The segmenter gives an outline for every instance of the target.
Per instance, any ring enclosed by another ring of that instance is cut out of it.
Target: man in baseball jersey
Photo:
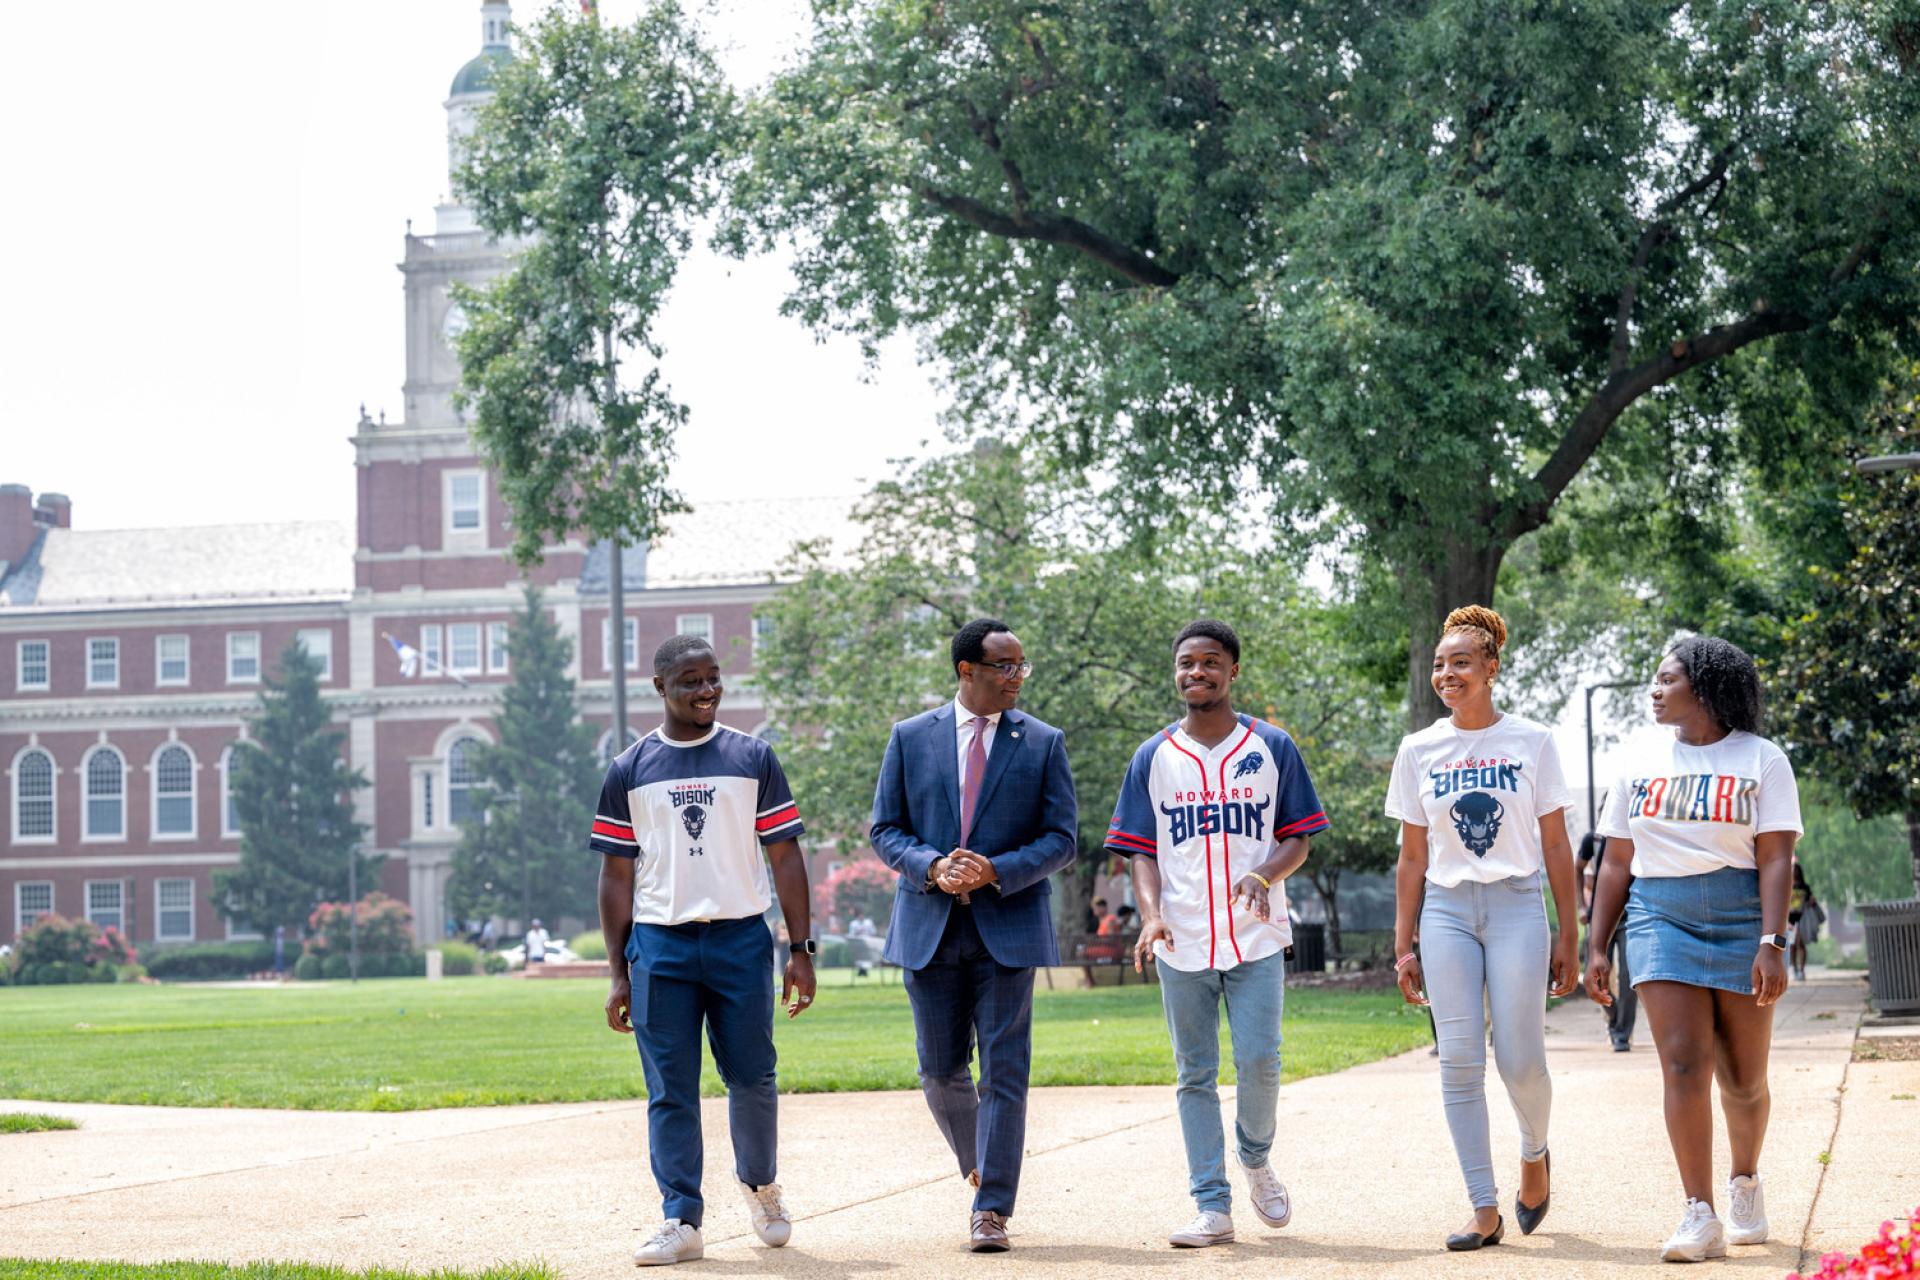
[[[1239,674],[1240,644],[1231,626],[1201,619],[1183,629],[1173,644],[1174,683],[1187,714],[1142,744],[1128,768],[1105,845],[1128,858],[1142,922],[1133,957],[1137,971],[1151,958],[1157,971],[1177,1068],[1179,1114],[1197,1215],[1168,1239],[1174,1247],[1202,1247],[1234,1240],[1217,1081],[1219,1012],[1224,999],[1238,1078],[1235,1137],[1255,1214],[1269,1227],[1284,1227],[1291,1218],[1290,1198],[1270,1162],[1279,1082],[1285,951],[1291,940],[1283,881],[1307,860],[1309,837],[1329,826],[1297,749],[1285,730],[1234,712],[1230,687]]]
[[[735,1169],[754,1229],[767,1246],[784,1246],[792,1230],[776,1179],[777,1092],[772,1024],[775,1000],[766,966],[770,937],[762,916],[770,904],[769,865],[792,942],[780,998],[794,1017],[810,1006],[816,990],[805,862],[797,841],[804,828],[772,746],[715,722],[723,686],[715,652],[703,638],[675,635],[655,655],[654,685],[664,702],[664,724],[623,751],[608,770],[589,844],[601,857],[599,909],[608,955],[616,958],[605,1014],[608,1027],[636,1037],[647,1085],[650,1161],[663,1201],[664,1224],[634,1255],[638,1265],[669,1264],[702,1257],[700,1084],[703,1023],[728,1095]]]

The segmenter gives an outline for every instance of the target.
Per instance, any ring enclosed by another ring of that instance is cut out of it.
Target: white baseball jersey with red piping
[[[1156,942],[1155,956],[1180,971],[1223,970],[1276,953],[1292,942],[1284,885],[1276,881],[1269,896],[1270,920],[1262,923],[1244,904],[1232,906],[1233,884],[1268,858],[1276,842],[1292,836],[1309,836],[1330,827],[1305,766],[1291,737],[1277,726],[1240,715],[1240,728],[1210,750],[1188,736],[1175,723],[1140,746],[1128,769],[1104,846],[1113,853],[1157,858],[1161,881],[1161,911],[1175,939],[1172,949]]]
[[[772,902],[764,846],[799,836],[804,829],[787,781],[770,744],[717,723],[698,741],[678,743],[655,730],[626,749],[609,767],[592,830],[590,849],[604,855],[637,858],[633,904],[635,924],[676,925],[691,921],[736,919],[764,914]]]

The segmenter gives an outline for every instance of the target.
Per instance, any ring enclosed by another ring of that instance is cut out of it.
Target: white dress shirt
[[[973,723],[976,713],[967,708],[956,695],[954,705],[959,771],[958,775],[964,793],[967,756],[971,746],[974,729]],[[986,717],[988,722],[984,732],[983,753],[990,755],[1001,713],[995,712]]]

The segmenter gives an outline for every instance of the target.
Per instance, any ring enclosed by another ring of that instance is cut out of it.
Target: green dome
[[[484,50],[462,67],[453,80],[449,95],[453,97],[486,92],[491,89],[496,68],[511,60],[511,51],[504,47],[491,47]]]

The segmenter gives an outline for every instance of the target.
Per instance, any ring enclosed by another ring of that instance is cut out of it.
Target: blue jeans
[[[1277,1095],[1280,1082],[1285,962],[1283,952],[1225,970],[1182,971],[1155,959],[1177,1070],[1177,1106],[1190,1174],[1190,1191],[1200,1211],[1229,1212],[1230,1190],[1225,1168],[1224,1134],[1217,1085],[1219,1058],[1219,1011],[1224,998],[1238,1084],[1236,1095],[1236,1140],[1240,1161],[1251,1168],[1266,1165],[1275,1134]]]
[[[1419,954],[1437,1034],[1445,1116],[1474,1208],[1497,1206],[1485,1089],[1486,1041],[1484,1015],[1490,1009],[1496,1063],[1519,1121],[1524,1161],[1540,1160],[1546,1150],[1552,1088],[1545,1057],[1544,1025],[1550,946],[1540,873],[1487,883],[1465,882],[1447,888],[1428,883],[1420,919]]]
[[[629,942],[632,1021],[647,1084],[650,1163],[662,1197],[663,1215],[698,1227],[703,1219],[700,1085],[703,1023],[719,1074],[728,1090],[730,1132],[738,1181],[757,1186],[776,1182],[777,1092],[772,1022],[775,1000],[766,965],[768,934],[762,919],[755,917],[671,926],[636,923]]]

